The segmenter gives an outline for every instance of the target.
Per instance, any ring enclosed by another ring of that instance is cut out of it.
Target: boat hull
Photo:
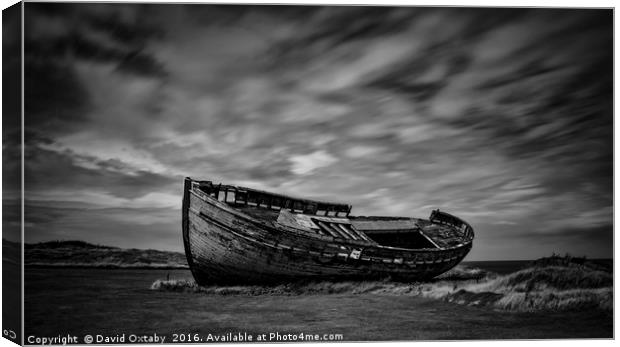
[[[315,280],[374,279],[390,277],[395,280],[410,281],[434,277],[452,268],[464,258],[471,248],[471,243],[452,249],[408,250],[379,246],[360,245],[359,243],[329,240],[294,230],[274,226],[245,216],[226,204],[192,189],[187,180],[183,205],[183,237],[189,265],[196,282],[201,285],[218,284],[246,284],[291,282],[306,279]]]

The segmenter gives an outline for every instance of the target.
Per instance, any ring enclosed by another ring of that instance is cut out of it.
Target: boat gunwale
[[[234,190],[245,191],[250,191],[263,194],[270,195],[275,197],[287,199],[294,200],[302,202],[308,202],[318,204],[331,205],[350,208],[353,206],[346,203],[331,201],[316,200],[312,199],[302,198],[290,195],[275,193],[263,190],[241,186],[225,184],[218,184],[219,188],[233,188]],[[199,181],[191,180],[194,182],[201,182]]]
[[[354,246],[368,248],[374,248],[391,251],[395,251],[411,253],[437,253],[455,251],[468,247],[473,241],[473,237],[466,240],[456,246],[440,248],[422,248],[414,249],[410,248],[394,247],[371,243],[366,241],[343,239],[338,239],[332,236],[316,234],[311,234],[306,230],[289,226],[279,225],[276,227],[269,226],[259,219],[235,209],[226,203],[218,200],[199,190],[197,192],[192,185],[188,191],[193,194],[201,200],[236,216],[259,226],[264,229],[293,233],[296,237],[300,237],[328,242],[336,244]],[[199,182],[193,180],[191,182]],[[465,221],[466,224],[473,230]],[[205,216],[201,214],[201,217]]]

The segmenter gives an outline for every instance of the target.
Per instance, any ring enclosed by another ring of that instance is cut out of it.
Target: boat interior
[[[351,240],[377,245],[410,249],[422,249],[445,248],[459,245],[471,230],[468,224],[455,217],[437,210],[432,213],[429,220],[400,217],[350,216],[352,205],[295,198],[254,189],[230,185],[214,184],[209,181],[192,181],[192,189],[197,189],[245,214],[273,227],[279,224],[338,239]]]

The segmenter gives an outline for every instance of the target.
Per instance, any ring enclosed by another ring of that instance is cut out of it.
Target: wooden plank
[[[347,226],[350,228],[352,232],[353,232],[357,235],[362,239],[369,242],[376,244],[376,242],[368,237],[364,232],[356,230],[352,225]]]
[[[383,230],[364,230],[364,232],[368,235],[372,235],[391,234],[405,234],[409,233],[416,232],[419,230],[417,229],[385,229]]]
[[[319,234],[321,235],[328,236],[332,236],[322,230],[321,228],[316,228],[318,229],[312,229],[315,231]]]
[[[335,232],[340,235],[340,238],[347,239],[351,239],[347,234],[340,230],[335,224],[329,223],[324,223],[327,227],[332,229]]]
[[[351,224],[351,221],[347,218],[343,218],[318,216],[312,216],[313,219],[319,220],[325,222],[343,224]]]
[[[367,230],[377,231],[380,230],[407,230],[418,229],[418,227],[413,219],[375,220],[362,220],[352,219],[351,224],[358,230],[364,231]]]
[[[303,215],[296,215],[285,209],[281,209],[277,219],[277,223],[294,228],[306,230],[310,232],[318,233],[323,235],[327,235],[323,232],[319,232],[320,228],[308,217]]]
[[[328,227],[325,223],[318,221],[317,222],[317,223],[321,229],[325,230],[326,231],[332,236],[337,238],[341,238],[341,235],[334,230]]]
[[[336,226],[337,227],[346,234],[347,234],[349,238],[356,240],[359,240],[360,238],[346,229],[346,227],[342,224],[333,223],[332,226]]]
[[[193,276],[199,276],[196,272],[196,268],[193,263],[194,257],[191,252],[191,247],[189,235],[189,219],[190,197],[190,191],[193,186],[193,182],[190,177],[186,177],[184,181],[184,187],[182,205],[182,234],[185,253],[187,261]]]
[[[308,204],[317,205],[317,209],[324,210],[324,209],[319,207],[322,205],[325,206],[329,206],[329,210],[334,211],[345,212],[349,211],[351,206],[347,204],[328,202],[298,198],[296,198],[284,195],[268,192],[250,188],[244,187],[230,186],[226,187],[235,187],[239,189],[243,189],[249,192],[276,197],[298,202],[305,206]]]
[[[434,241],[434,240],[429,237],[420,230],[417,231],[432,244],[437,248],[443,248],[441,247],[435,242]]]

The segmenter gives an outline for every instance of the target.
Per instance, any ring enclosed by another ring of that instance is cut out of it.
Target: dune
[[[488,276],[479,281],[445,282],[419,285],[418,292],[421,296],[474,306],[490,306],[494,308],[516,311],[562,310],[592,308],[598,308],[608,311],[613,310],[613,275],[609,272],[598,270],[593,270],[585,266],[534,266],[504,276]]]
[[[184,269],[188,268],[185,255],[181,253],[147,249],[128,249],[90,244],[82,241],[53,241],[40,243],[24,245],[25,257],[25,266],[50,267],[71,267],[114,268],[144,268],[167,269]]]

